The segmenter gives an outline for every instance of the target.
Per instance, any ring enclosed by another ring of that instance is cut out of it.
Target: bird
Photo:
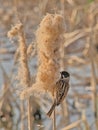
[[[55,88],[56,92],[55,90],[56,95],[54,99],[54,102],[47,114],[49,117],[50,117],[56,106],[57,106],[62,103],[62,102],[65,98],[67,95],[69,88],[69,84],[70,74],[66,71],[62,71],[61,70],[60,75],[61,73],[60,78],[56,83],[55,87],[56,89]]]

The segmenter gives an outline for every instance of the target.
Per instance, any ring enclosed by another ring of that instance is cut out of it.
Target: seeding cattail
[[[22,23],[19,23],[14,26],[12,28],[8,33],[8,37],[11,38],[15,36],[18,36],[19,40],[19,46],[18,50],[20,54],[19,61],[20,66],[19,69],[17,78],[19,79],[20,83],[20,85],[29,86],[30,82],[30,75],[28,67],[27,58],[27,46],[25,42],[25,37],[23,31],[23,27]]]
[[[38,57],[38,61],[39,63],[37,75],[35,84],[32,85],[32,88],[29,88],[23,91],[21,95],[22,98],[25,98],[29,96],[33,91],[34,90],[38,88],[38,90],[47,90],[53,94],[54,88],[55,88],[55,84],[57,81],[59,77],[60,67],[59,61],[60,59],[60,51],[59,53],[60,44],[62,44],[63,35],[64,31],[63,17],[60,15],[55,15],[47,14],[44,18],[40,24],[40,25],[36,33],[37,47]]]

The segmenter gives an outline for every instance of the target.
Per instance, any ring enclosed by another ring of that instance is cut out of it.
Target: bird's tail
[[[48,113],[46,114],[50,117],[55,108],[56,104],[54,102]]]

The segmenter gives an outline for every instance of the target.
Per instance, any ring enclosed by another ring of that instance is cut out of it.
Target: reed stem
[[[56,130],[56,117],[55,110],[54,108],[53,115],[53,130]]]

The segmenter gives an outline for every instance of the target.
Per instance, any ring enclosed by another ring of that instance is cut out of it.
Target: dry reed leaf
[[[86,130],[90,130],[90,127],[87,121],[86,115],[85,114],[85,110],[82,110],[82,119],[85,126],[85,128]]]
[[[73,6],[75,5],[75,2],[72,0],[67,0],[70,5]]]
[[[75,122],[74,122],[62,129],[63,130],[69,130],[76,127],[83,122],[83,120],[79,120]]]
[[[36,45],[35,44],[37,43],[32,43],[28,46],[27,50],[27,54],[28,58],[33,57],[35,56],[36,52]]]
[[[70,21],[73,27],[73,25],[75,25],[77,14],[78,10],[77,12],[77,9],[74,9],[71,16]]]
[[[9,51],[5,48],[1,48],[3,49],[0,49],[0,54],[5,54]]]
[[[89,36],[91,31],[91,30],[90,26],[89,28],[81,29],[79,29],[69,33],[65,33],[64,36],[66,40],[65,43],[65,47],[69,46],[71,44],[77,40],[81,38],[83,38]],[[96,24],[93,28],[94,31],[97,31],[98,29],[98,24]]]
[[[69,62],[70,64],[73,63],[78,63],[85,64],[85,60],[84,59],[77,56],[73,56],[69,57],[72,58],[68,60],[68,64]]]
[[[30,44],[27,49],[27,54],[29,58],[30,56],[33,51],[33,44]]]
[[[17,62],[19,58],[19,52],[20,54],[19,48],[17,48],[15,53],[14,56],[14,63],[18,63]]]

